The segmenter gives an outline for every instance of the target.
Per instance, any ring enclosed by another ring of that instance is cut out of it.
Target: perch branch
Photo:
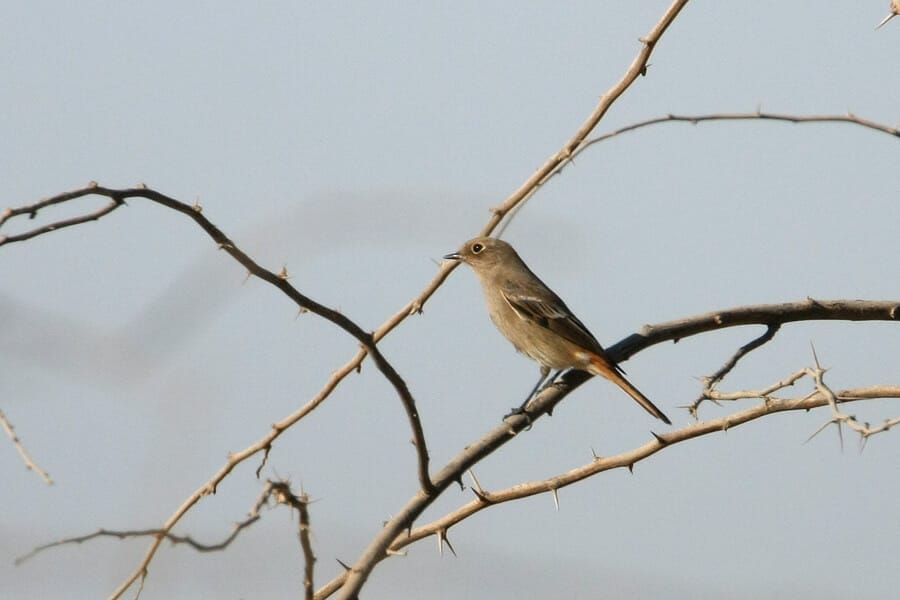
[[[653,434],[653,439],[637,448],[614,456],[602,457],[596,456],[588,464],[544,480],[524,483],[497,492],[486,492],[479,484],[473,500],[437,520],[411,530],[401,530],[392,540],[382,558],[398,554],[407,546],[428,536],[436,536],[439,541],[446,538],[449,528],[474,514],[491,506],[543,493],[555,494],[558,490],[605,471],[620,468],[633,469],[634,465],[673,445],[710,434],[724,431],[772,414],[793,411],[807,410],[828,405],[829,399],[823,389],[819,388],[803,397],[781,399],[770,396],[758,405],[728,416],[689,425],[681,429],[663,434]],[[877,398],[900,398],[900,386],[875,386],[837,392],[834,396],[837,404]],[[336,577],[317,592],[316,597],[321,600],[328,597],[341,588],[350,576],[348,571]],[[467,449],[448,465],[468,464]],[[750,398],[762,397],[765,390],[747,392]],[[548,392],[544,391],[535,401],[546,403]],[[442,470],[435,478],[436,484],[440,484],[446,471]],[[801,376],[811,376],[811,371],[804,369]],[[486,436],[494,437],[496,430]],[[777,383],[769,388],[778,388]]]

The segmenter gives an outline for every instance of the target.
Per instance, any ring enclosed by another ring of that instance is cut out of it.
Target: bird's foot
[[[512,408],[509,413],[508,413],[503,416],[503,420],[516,416],[523,416],[527,421],[527,425],[524,431],[530,430],[533,425],[533,421],[530,415],[525,409],[525,405],[520,406]]]

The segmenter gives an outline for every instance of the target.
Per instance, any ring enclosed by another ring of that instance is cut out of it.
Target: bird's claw
[[[524,406],[516,407],[512,408],[509,413],[503,416],[503,420],[516,416],[522,416],[526,419],[527,423],[525,430],[526,431],[531,429],[533,425],[533,421],[531,417]]]

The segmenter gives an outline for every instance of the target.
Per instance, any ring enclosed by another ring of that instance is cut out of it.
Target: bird
[[[541,377],[531,394],[516,412],[522,412],[546,379],[551,370],[577,369],[606,378],[620,387],[649,413],[667,424],[671,424],[670,419],[641,392],[625,378],[625,374],[594,336],[566,305],[563,300],[532,272],[510,244],[497,238],[478,237],[466,242],[458,251],[447,254],[443,259],[463,262],[471,267],[480,282],[491,319],[499,330],[517,349],[540,365]]]

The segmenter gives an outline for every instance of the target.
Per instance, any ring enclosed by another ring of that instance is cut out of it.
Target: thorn
[[[278,278],[284,280],[288,280],[289,278],[288,272],[285,264],[284,266],[283,264],[282,268],[278,274]]]
[[[197,196],[193,205],[192,204],[192,209],[196,212],[201,214],[203,209],[199,202],[199,196]]]
[[[593,461],[596,461],[601,460],[601,456],[597,454],[593,447],[591,447],[591,452]]]
[[[634,463],[630,463],[632,464],[627,465],[627,467],[630,473],[633,474],[634,470]]]
[[[656,439],[660,444],[664,446],[668,444],[668,442],[660,435],[652,431],[651,432],[651,433]]]
[[[892,12],[885,17],[875,28],[875,30],[877,30],[887,23],[889,21],[899,13],[893,11],[893,9],[892,8]]]
[[[448,548],[455,557],[457,556],[455,551],[447,536],[447,531],[444,527],[435,532],[438,540],[439,548],[439,552],[440,556],[443,556],[443,547],[445,543]]]
[[[467,472],[472,480],[474,485],[478,492],[482,492],[483,494],[483,489],[474,472],[470,467]]]
[[[551,491],[554,502],[555,507],[557,512],[559,511],[559,503],[558,492],[557,488],[553,488]]]
[[[442,529],[438,532],[440,548],[440,553],[443,557],[443,544],[446,544],[448,548],[455,557],[457,556],[456,552],[448,538],[446,529]]]
[[[821,366],[812,340],[810,340],[810,345],[816,367],[819,370],[821,370]]]
[[[820,433],[831,424],[835,421],[832,420],[825,423],[821,426],[806,439],[803,443],[803,445],[807,444],[810,441]]]
[[[350,571],[351,567],[339,559],[335,558],[336,562],[343,567],[345,571]]]
[[[488,499],[486,494],[480,490],[474,489],[475,488],[470,488],[473,493],[479,500],[485,504],[490,504],[490,500]]]

